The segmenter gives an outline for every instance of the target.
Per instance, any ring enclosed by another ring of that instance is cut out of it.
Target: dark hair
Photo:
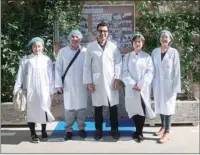
[[[109,27],[107,23],[103,21],[97,25],[97,30],[98,32],[98,28],[101,26],[106,26],[109,30]]]
[[[133,42],[138,38],[142,40],[143,42],[142,50],[144,48],[145,40],[144,41],[140,35],[135,35],[137,36],[133,37],[131,41],[133,47]]]
[[[144,43],[144,38],[143,40],[142,36],[138,35],[136,35],[132,38],[132,42],[133,42],[138,38],[142,40]]]

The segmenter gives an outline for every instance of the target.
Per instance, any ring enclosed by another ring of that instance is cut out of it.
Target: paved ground
[[[173,126],[173,130],[171,138],[166,144],[161,144],[155,143],[159,138],[151,135],[160,128],[158,127],[148,127],[148,126],[144,128],[144,132],[145,140],[141,143],[137,143],[129,137],[121,137],[119,141],[114,141],[110,136],[104,137],[101,141],[97,142],[93,140],[91,136],[83,140],[78,137],[74,137],[74,139],[70,141],[65,141],[61,138],[50,139],[46,142],[41,142],[38,144],[34,144],[29,142],[30,138],[29,135],[30,135],[29,131],[27,127],[19,127],[15,128],[11,127],[7,128],[5,127],[1,128],[1,153],[116,153],[120,154],[127,153],[157,153],[161,154],[166,153],[177,153],[181,154],[185,153],[189,154],[192,153],[199,154],[200,150],[199,149],[199,126],[193,126],[190,125],[186,126]],[[48,129],[50,129],[47,133],[51,134],[55,128],[58,122],[53,122],[48,125]],[[40,125],[36,128],[40,131]],[[40,132],[37,133],[40,134]]]

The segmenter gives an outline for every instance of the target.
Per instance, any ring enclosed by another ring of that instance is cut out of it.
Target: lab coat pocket
[[[168,58],[165,60],[164,69],[164,79],[171,79],[171,76],[173,68],[173,59],[172,58]]]
[[[65,78],[64,85],[64,89],[65,91],[69,91],[72,87],[72,82],[73,84],[72,80],[72,76],[67,75]]]
[[[93,83],[96,84],[100,84],[100,73],[93,73]]]
[[[166,59],[166,64],[165,62],[167,70],[170,72],[172,71],[173,63],[173,59],[170,57]]]

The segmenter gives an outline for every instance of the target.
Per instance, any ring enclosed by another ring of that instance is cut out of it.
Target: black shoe
[[[31,142],[36,143],[40,142],[39,141],[39,137],[35,134],[31,136]]]
[[[118,140],[120,138],[120,134],[118,130],[114,130],[110,132],[112,133],[111,134],[113,138],[114,139]]]
[[[142,135],[138,135],[137,140],[138,143],[142,142],[144,139]]]
[[[103,134],[101,130],[96,130],[94,136],[95,141],[96,140],[100,140],[103,136]]]
[[[135,131],[132,135],[133,140],[134,139],[137,139],[138,137],[138,133],[136,132]]]
[[[79,132],[79,136],[82,138],[86,138],[87,136],[85,130],[80,130]]]
[[[69,140],[73,139],[72,138],[72,132],[67,132],[65,138],[66,141]]]
[[[48,139],[48,136],[46,131],[45,131],[43,132],[42,133],[42,137],[44,140]]]

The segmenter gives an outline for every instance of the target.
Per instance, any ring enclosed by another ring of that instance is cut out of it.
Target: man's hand
[[[94,93],[96,91],[95,86],[95,85],[91,83],[89,84],[88,85],[88,89],[90,93]]]
[[[63,92],[63,90],[61,86],[60,88],[56,88],[58,93],[58,94],[62,94]]]
[[[131,89],[133,89],[140,92],[141,90],[137,85],[133,85],[135,86]]]
[[[119,88],[119,80],[118,79],[114,79],[113,86],[113,90],[118,90]]]

